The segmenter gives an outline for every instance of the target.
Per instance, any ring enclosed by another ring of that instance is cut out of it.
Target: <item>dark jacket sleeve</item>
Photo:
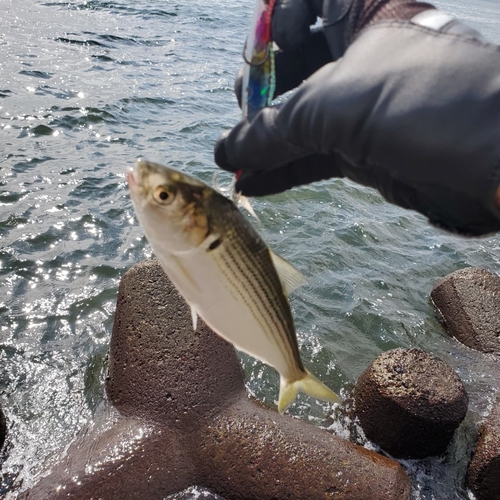
[[[500,47],[473,39],[437,32],[402,20],[377,24],[366,29],[347,50],[343,58],[322,68],[306,81],[289,100],[278,108],[268,108],[234,128],[224,142],[226,168],[260,171],[280,168],[285,176],[286,166],[317,155],[331,158],[331,176],[343,175],[355,181],[378,189],[389,201],[424,213],[433,223],[454,231],[474,235],[500,230],[500,215],[494,204],[494,192],[500,181]]]

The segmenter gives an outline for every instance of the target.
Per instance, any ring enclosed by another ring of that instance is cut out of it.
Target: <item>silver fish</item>
[[[134,171],[128,171],[127,178],[137,217],[156,256],[169,277],[191,308],[194,329],[198,315],[217,333],[236,347],[275,368],[281,374],[278,412],[283,413],[301,391],[315,398],[339,403],[340,398],[305,369],[301,360],[288,298],[290,292],[306,280],[293,266],[271,252],[253,227],[232,202],[202,182],[170,168],[150,162],[139,160]]]

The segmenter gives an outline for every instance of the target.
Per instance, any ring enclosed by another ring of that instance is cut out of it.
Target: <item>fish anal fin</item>
[[[287,261],[270,250],[270,255],[286,294],[287,296],[307,281],[303,274]]]
[[[282,377],[280,383],[280,392],[278,406],[278,412],[283,413],[294,401],[300,391],[315,399],[327,401],[334,403],[340,403],[341,401],[340,397],[315,377],[306,369],[304,377],[293,382],[288,381]]]

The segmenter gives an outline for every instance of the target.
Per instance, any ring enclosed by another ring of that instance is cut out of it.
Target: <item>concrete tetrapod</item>
[[[497,500],[500,496],[500,396],[496,401],[489,415],[481,427],[477,447],[468,468],[468,484],[478,500]]]
[[[265,408],[248,398],[235,349],[216,335],[201,321],[194,333],[189,310],[156,261],[146,261],[133,267],[122,277],[111,343],[107,394],[120,414],[101,430],[91,430],[69,449],[64,459],[25,496],[30,499],[86,499],[125,500],[130,499],[157,500],[193,485],[203,486],[228,499],[296,499],[405,500],[410,498],[409,478],[397,462],[336,437],[325,431]]]
[[[459,425],[465,417],[468,406],[468,397],[462,382],[451,366],[429,353],[416,349],[396,348],[383,353],[360,375],[355,388],[355,400],[356,414],[367,437],[393,456],[399,458],[422,458],[444,453]]]
[[[454,272],[441,279],[434,287],[431,293],[431,298],[441,315],[448,334],[454,337],[463,344],[478,351],[500,355],[500,276],[480,268],[466,268]]]

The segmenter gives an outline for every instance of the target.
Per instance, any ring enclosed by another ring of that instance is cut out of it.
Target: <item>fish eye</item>
[[[154,195],[155,201],[163,205],[167,205],[171,203],[173,201],[174,197],[174,193],[170,190],[164,186],[158,186],[155,191]]]

